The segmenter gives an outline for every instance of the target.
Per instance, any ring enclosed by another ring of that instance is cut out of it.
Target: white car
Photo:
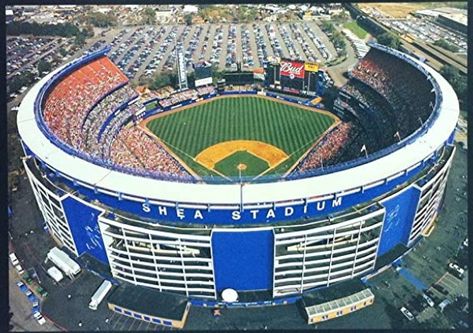
[[[464,247],[468,247],[468,238],[466,238],[463,243],[462,243]]]
[[[448,267],[452,270],[457,272],[459,275],[463,275],[464,273],[464,269],[460,267],[456,264],[454,263],[450,263]]]
[[[16,269],[19,275],[22,275],[24,272],[23,267],[22,269],[21,264],[20,266],[19,264],[15,266]]]
[[[430,307],[434,307],[435,305],[434,301],[427,295],[426,294],[422,294],[422,296],[427,303]]]
[[[11,262],[13,266],[15,266],[19,265],[19,261],[14,252],[13,252],[9,254],[9,257]]]
[[[36,320],[37,320],[40,325],[42,325],[46,323],[46,321],[43,316],[42,316],[40,312],[35,312],[33,315]]]
[[[414,317],[412,314],[407,308],[403,307],[400,310],[406,318],[410,321],[411,321],[415,318]]]

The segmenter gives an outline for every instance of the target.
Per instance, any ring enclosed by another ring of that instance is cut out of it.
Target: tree
[[[84,46],[85,45],[85,41],[86,39],[84,35],[82,34],[80,34],[76,36],[74,40],[74,44],[80,47]]]
[[[325,32],[332,33],[335,31],[335,27],[334,26],[331,22],[327,21],[323,21],[321,25],[321,29]]]
[[[90,24],[96,27],[106,28],[107,27],[113,26],[117,24],[117,18],[111,13],[103,14],[105,13],[97,12],[89,12],[84,18],[85,23]]]
[[[141,19],[142,24],[148,25],[152,25],[156,24],[156,13],[154,9],[148,7],[144,9],[142,13],[142,21]]]
[[[81,32],[85,37],[90,38],[94,36],[94,30],[92,25],[87,25]]]
[[[187,26],[192,25],[192,20],[193,18],[191,14],[187,14],[184,16],[184,20]]]
[[[433,44],[437,46],[441,47],[449,51],[454,52],[458,52],[459,48],[455,45],[448,42],[444,39],[438,39],[440,40],[436,40]]]
[[[399,36],[389,32],[387,32],[379,35],[377,38],[378,43],[389,47],[395,49],[399,49],[400,45],[400,40]]]
[[[153,81],[152,82],[149,87],[152,90],[156,90],[163,87],[171,84],[171,79],[170,74],[166,73],[162,73],[155,76]]]
[[[14,76],[11,80],[8,81],[8,92],[11,93],[18,91],[20,88],[24,86],[28,86],[33,81],[34,75],[32,72],[26,71],[27,72],[22,72],[18,75]]]
[[[67,52],[64,48],[61,47],[59,50],[60,55],[63,57],[67,56],[68,53]]]
[[[34,22],[12,22],[6,25],[7,35],[20,35],[24,34],[38,36],[52,36],[71,37],[80,34],[79,28],[69,22],[65,23],[55,24],[41,24]]]
[[[52,68],[51,64],[45,60],[44,59],[40,59],[42,60],[39,60],[37,67],[39,75],[41,76],[42,74],[46,72],[50,72]]]
[[[457,68],[449,64],[442,67],[440,72],[445,78],[452,86],[456,93],[458,97],[461,101],[466,102],[467,94],[467,78],[459,72]]]

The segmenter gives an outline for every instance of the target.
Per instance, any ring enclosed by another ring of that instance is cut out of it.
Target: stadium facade
[[[76,256],[90,255],[106,266],[116,280],[186,295],[197,302],[221,301],[221,290],[232,288],[240,292],[261,292],[272,302],[300,296],[305,291],[329,286],[341,281],[360,278],[374,272],[380,259],[400,244],[407,248],[412,247],[432,225],[441,206],[449,171],[454,154],[453,138],[459,112],[458,100],[452,88],[442,76],[425,64],[410,56],[372,43],[372,48],[397,59],[421,73],[433,96],[429,117],[410,135],[384,149],[345,163],[318,169],[309,176],[254,182],[216,183],[162,178],[130,173],[86,158],[61,144],[47,128],[42,115],[45,99],[57,83],[92,60],[105,56],[103,51],[87,55],[55,70],[33,86],[21,103],[17,121],[25,156],[23,162],[37,202],[51,236]]]

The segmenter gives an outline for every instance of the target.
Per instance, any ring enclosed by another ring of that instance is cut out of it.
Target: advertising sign
[[[291,78],[292,79],[296,78],[300,78],[303,79],[305,73],[304,68],[304,64],[303,62],[293,61],[282,61],[280,64],[280,72],[281,76],[287,76]]]
[[[306,62],[304,67],[305,71],[312,72],[317,72],[319,68],[318,64],[316,63],[310,62]]]

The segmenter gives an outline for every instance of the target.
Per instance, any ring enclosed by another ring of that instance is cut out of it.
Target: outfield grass
[[[267,162],[259,158],[248,152],[244,151],[238,151],[215,164],[214,169],[223,174],[227,176],[234,177],[239,177],[240,173],[238,169],[238,164],[242,163],[246,165],[246,169],[241,171],[241,177],[250,176],[256,176],[260,174],[264,171],[270,167]]]
[[[154,119],[146,126],[195,171],[201,175],[207,175],[202,166],[196,167],[193,158],[204,149],[218,143],[230,140],[256,140],[271,144],[281,149],[291,157],[271,172],[282,173],[295,163],[300,156],[334,123],[334,119],[327,115],[300,108],[296,105],[289,105],[264,98],[256,97],[241,96],[237,98],[232,97],[216,99],[178,112]]]
[[[346,28],[353,32],[355,35],[361,39],[364,39],[368,33],[368,32],[361,27],[357,22],[356,20],[352,20],[354,21],[344,23],[344,27]]]

